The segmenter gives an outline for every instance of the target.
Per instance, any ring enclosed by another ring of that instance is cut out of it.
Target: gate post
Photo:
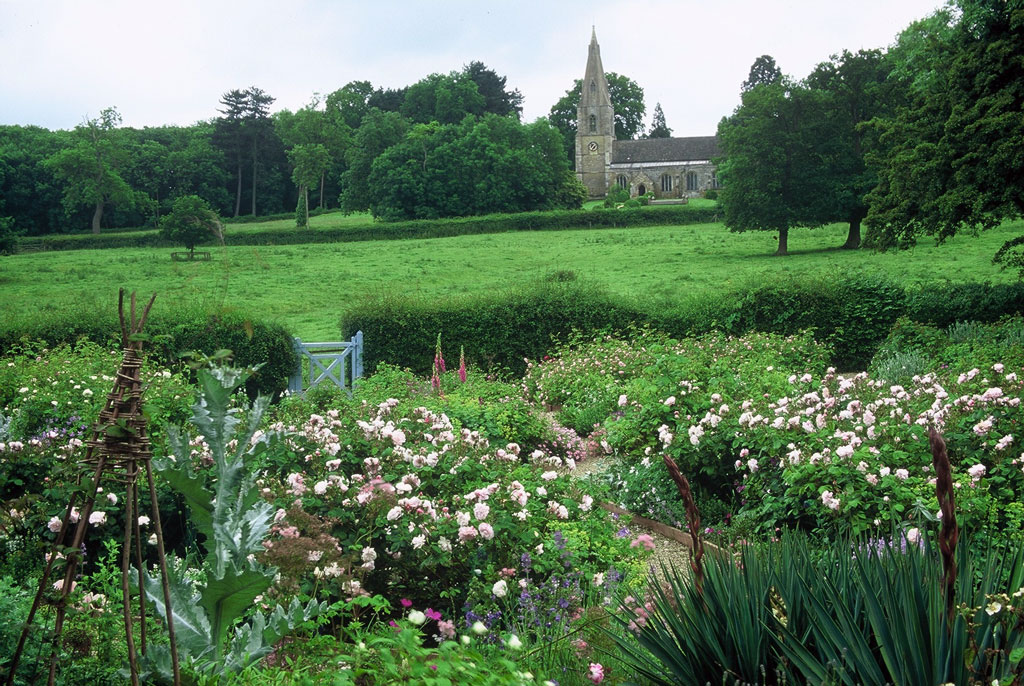
[[[303,355],[304,349],[301,339],[297,337],[293,339],[293,348],[296,354],[296,361],[297,366],[289,378],[288,389],[289,393],[293,394],[302,392],[303,388]]]
[[[363,332],[359,329],[353,338],[354,345],[353,356],[353,368],[352,383],[354,384],[356,379],[363,377]]]

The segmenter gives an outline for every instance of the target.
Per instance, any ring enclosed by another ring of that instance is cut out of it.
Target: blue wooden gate
[[[298,365],[289,380],[289,393],[301,393],[324,382],[328,382],[351,392],[352,383],[363,376],[363,333],[359,330],[350,341],[305,343],[298,338],[294,338],[294,347],[298,357]]]

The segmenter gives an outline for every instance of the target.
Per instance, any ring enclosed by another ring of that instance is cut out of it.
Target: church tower
[[[595,31],[593,29],[578,110],[575,152],[575,164],[577,175],[591,198],[606,197],[611,180],[609,168],[612,161],[612,149],[614,138],[614,115]]]

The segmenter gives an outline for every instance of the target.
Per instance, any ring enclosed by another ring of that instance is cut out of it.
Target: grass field
[[[790,232],[790,257],[775,258],[776,235],[767,231],[732,235],[721,224],[617,229],[505,233],[422,240],[215,248],[212,262],[171,262],[168,249],[91,250],[22,254],[0,259],[0,295],[4,316],[19,316],[43,308],[55,308],[67,300],[92,300],[105,309],[115,302],[118,287],[158,293],[158,308],[193,299],[262,313],[306,340],[336,339],[339,318],[348,303],[367,294],[398,292],[434,297],[507,288],[562,270],[572,270],[579,278],[602,284],[615,293],[670,299],[722,292],[776,274],[884,274],[904,284],[949,280],[1007,282],[1017,279],[1016,271],[1001,271],[990,259],[1002,242],[1024,232],[1024,221],[1011,222],[978,237],[960,236],[938,247],[928,238],[911,251],[884,254],[833,249],[845,240],[845,225]],[[313,219],[336,221],[343,216],[333,214]],[[272,223],[289,225],[290,219]]]

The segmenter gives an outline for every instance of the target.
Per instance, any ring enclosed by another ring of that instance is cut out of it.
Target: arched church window
[[[711,177],[711,186],[713,189],[717,189],[721,188],[720,182],[717,177],[717,172],[712,172]]]
[[[673,180],[671,174],[663,174],[661,177],[661,188],[662,192],[671,192],[672,188]]]
[[[589,132],[597,132],[597,120],[596,115],[592,114],[589,117]]]
[[[596,94],[596,90],[597,90],[596,86],[596,82],[592,80],[590,83],[590,93],[592,94]]]
[[[694,172],[688,172],[686,175],[686,187],[687,191],[698,191],[698,175]]]
[[[620,189],[628,189],[629,183],[628,178],[624,175],[618,175],[616,180],[617,184]]]

